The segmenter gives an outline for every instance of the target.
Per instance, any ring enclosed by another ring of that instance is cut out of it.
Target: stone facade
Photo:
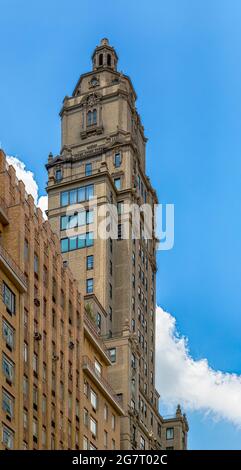
[[[123,413],[119,397],[116,396],[108,381],[108,368],[112,367],[106,348],[91,317],[89,309],[84,307],[84,299],[78,291],[78,284],[61,256],[58,237],[53,232],[48,221],[44,221],[41,210],[36,208],[32,196],[26,194],[23,182],[17,180],[13,166],[8,167],[4,153],[0,150],[0,282],[1,286],[0,307],[0,449],[61,449],[104,448],[105,444],[120,448],[120,417]],[[94,306],[96,302],[94,296],[86,300]],[[104,409],[108,409],[108,416],[104,420]]]
[[[178,407],[176,417],[166,421],[159,415],[159,395],[155,388],[155,340],[156,242],[154,230],[154,206],[157,202],[157,197],[145,170],[145,153],[146,139],[140,117],[135,107],[136,95],[130,78],[117,70],[118,56],[107,40],[103,39],[92,55],[92,71],[81,75],[71,97],[65,97],[61,111],[62,141],[60,154],[54,157],[50,153],[47,165],[48,175],[48,216],[51,227],[61,241],[61,248],[65,262],[70,268],[81,292],[86,294],[85,302],[89,303],[89,295],[95,295],[95,316],[99,330],[111,355],[112,365],[108,370],[109,381],[122,402],[125,414],[121,419],[121,449],[186,448],[188,424]],[[132,216],[126,215],[123,224],[122,212],[128,204],[134,204],[138,207],[147,203],[151,209],[151,236],[148,241],[144,235],[144,221],[142,215],[138,224],[141,234],[137,239],[123,236],[123,231],[128,230],[131,235],[135,229]],[[118,207],[118,236],[105,239],[99,235],[98,229],[108,204]]]

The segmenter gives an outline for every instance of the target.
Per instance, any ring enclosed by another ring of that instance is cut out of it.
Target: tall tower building
[[[145,171],[145,153],[146,139],[140,117],[135,106],[136,94],[130,78],[117,70],[118,57],[114,48],[110,46],[107,39],[103,39],[92,55],[92,71],[81,75],[72,95],[65,97],[60,114],[62,125],[62,141],[60,154],[54,157],[50,153],[47,165],[48,175],[48,217],[52,228],[61,240],[61,249],[63,256],[79,285],[79,290],[85,294],[85,301],[88,311],[95,315],[98,328],[109,350],[112,362],[109,372],[109,381],[122,402],[125,414],[121,419],[121,448],[126,449],[147,449],[164,447],[180,449],[185,448],[188,428],[186,419],[178,408],[175,418],[165,421],[158,413],[158,393],[155,388],[155,286],[156,268],[154,221],[154,206],[157,202],[157,196]],[[104,237],[98,231],[108,204],[116,206],[117,227],[116,236]],[[150,238],[146,240],[143,212],[137,222],[132,214],[127,215],[127,204],[138,207],[147,204],[151,210]],[[136,229],[140,231],[140,236],[136,236]]]

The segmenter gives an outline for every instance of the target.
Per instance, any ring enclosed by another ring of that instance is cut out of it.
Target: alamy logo
[[[121,202],[117,203],[117,205],[108,203],[97,203],[97,198],[94,197],[88,201],[88,206],[79,203],[70,205],[66,207],[66,215],[61,217],[64,218],[64,226],[61,228],[66,230],[66,235],[68,238],[86,236],[86,232],[91,235],[92,240],[99,239],[106,240],[108,239],[127,240],[131,239],[136,240],[142,239],[147,245],[150,244],[150,248],[163,251],[172,249],[174,245],[174,204],[158,204],[154,205],[146,204],[140,205]]]

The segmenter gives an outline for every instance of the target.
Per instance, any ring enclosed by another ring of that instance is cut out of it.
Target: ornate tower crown
[[[93,70],[98,70],[103,68],[107,68],[111,69],[115,71],[117,70],[117,67],[118,57],[113,47],[109,45],[109,42],[107,38],[103,38],[100,45],[96,47],[94,51],[92,56]]]

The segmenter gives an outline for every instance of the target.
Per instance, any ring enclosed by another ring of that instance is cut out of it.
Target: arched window
[[[92,123],[92,112],[90,111],[88,111],[87,116],[87,125],[91,125]]]
[[[107,54],[107,65],[110,66],[111,66],[111,55],[109,54]]]
[[[99,66],[102,66],[103,64],[103,56],[102,52],[99,56]]]
[[[98,110],[94,109],[92,115],[92,124],[96,124],[97,122],[97,111]]]

